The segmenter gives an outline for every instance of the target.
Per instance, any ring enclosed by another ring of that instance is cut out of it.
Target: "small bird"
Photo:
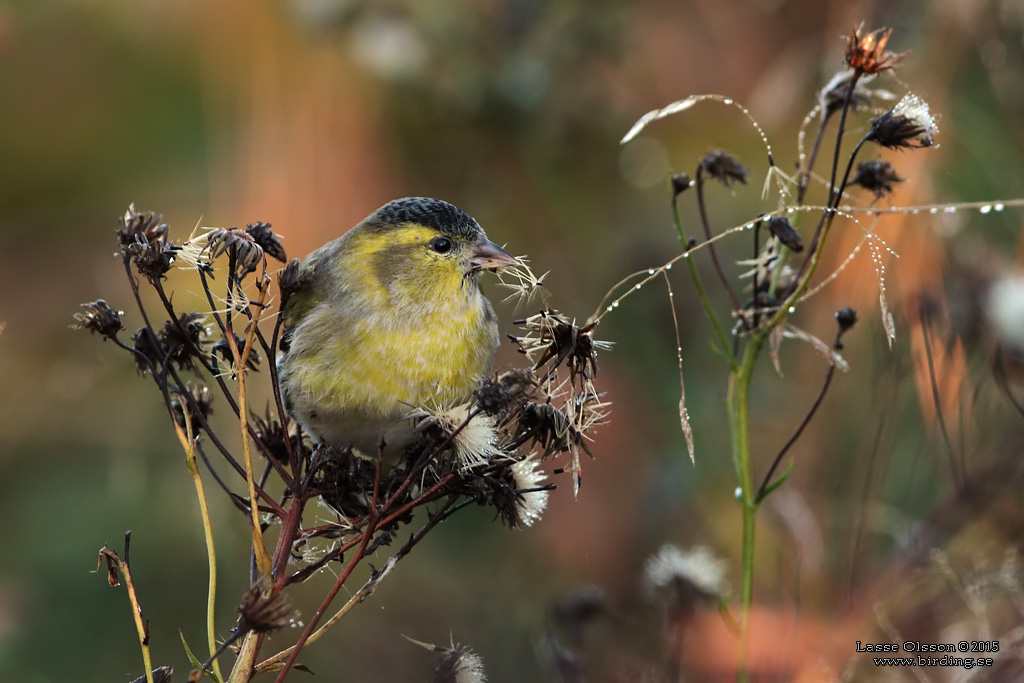
[[[367,456],[375,456],[383,440],[388,458],[395,458],[416,441],[418,435],[409,416],[415,408],[446,409],[466,401],[490,369],[500,338],[493,308],[479,288],[479,273],[518,266],[520,261],[488,239],[476,220],[455,206],[437,199],[416,197],[395,200],[378,209],[348,232],[310,254],[299,266],[299,286],[285,304],[281,350],[278,359],[279,378],[286,409],[315,441],[335,446],[351,446]]]

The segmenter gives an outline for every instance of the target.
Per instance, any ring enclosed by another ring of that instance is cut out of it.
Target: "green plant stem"
[[[734,372],[737,367],[737,362],[732,352],[731,345],[723,327],[714,312],[693,259],[687,253],[684,259],[687,265],[706,316],[714,329],[726,358]],[[677,202],[677,195],[673,195],[671,206],[674,224],[685,251],[689,252],[689,244],[683,228]]]
[[[742,359],[730,378],[728,394],[728,402],[734,461],[740,489],[740,499],[742,510],[743,530],[742,534],[740,616],[741,633],[739,647],[737,673],[737,681],[748,681],[746,660],[749,634],[749,619],[753,595],[754,557],[756,513],[758,504],[754,488],[750,454],[749,415],[750,385],[754,368],[765,338],[764,333],[757,332],[752,335],[744,350]]]
[[[185,404],[182,404],[186,429],[182,430],[180,425],[175,422],[175,428],[185,454],[187,466],[197,493],[208,556],[209,574],[207,609],[207,637],[209,650],[211,657],[218,651],[216,641],[215,618],[216,576],[217,567],[211,520],[204,488],[201,478],[195,451],[195,438],[193,433],[191,417]],[[212,662],[213,671],[219,681],[223,680],[218,660],[214,658]]]

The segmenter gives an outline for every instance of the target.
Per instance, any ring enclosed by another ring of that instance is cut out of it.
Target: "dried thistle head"
[[[543,482],[547,479],[547,475],[540,469],[538,460],[531,455],[513,464],[510,469],[513,479],[513,484],[516,496],[515,503],[515,522],[512,526],[530,526],[540,519],[548,503],[548,490],[543,488]]]
[[[210,350],[213,355],[219,356],[230,364],[234,361],[231,345],[226,337],[223,337],[213,345]],[[254,371],[259,371],[260,367],[260,361],[259,350],[254,347],[249,353],[245,364],[248,369]],[[234,341],[240,355],[245,353],[246,339],[234,333]]]
[[[875,98],[890,100],[895,98],[890,91],[877,89],[873,90],[868,88],[869,83],[873,80],[875,74],[866,74],[857,79],[854,86],[853,92],[849,92],[850,86],[857,72],[850,69],[844,69],[833,76],[829,81],[819,92],[818,101],[825,117],[828,118],[840,111],[849,97],[849,106],[851,111],[861,111],[870,107]]]
[[[211,259],[215,259],[227,253],[234,266],[234,276],[240,279],[257,270],[261,265],[265,265],[265,257],[263,248],[259,245],[253,235],[247,231],[234,227],[216,229],[209,233],[207,239],[207,247]]]
[[[154,336],[147,327],[141,328],[132,336],[138,369],[144,372],[149,370],[162,368],[169,363],[173,363],[183,370],[193,368],[195,360],[207,358],[204,348],[209,334],[204,315],[197,313],[184,313],[175,320],[165,321],[163,328]]]
[[[287,303],[291,296],[302,289],[308,279],[308,273],[302,271],[300,267],[300,260],[294,257],[278,275],[278,285],[281,296],[280,310],[284,310]]]
[[[729,189],[731,182],[736,181],[742,184],[746,184],[749,171],[745,166],[741,165],[734,156],[722,150],[710,150],[701,162],[699,169],[710,177],[718,181]]]
[[[272,455],[280,462],[287,462],[289,453],[288,446],[289,439],[297,450],[300,446],[297,437],[289,435],[284,426],[268,406],[265,415],[261,416],[255,414],[251,415],[251,423],[255,433],[260,442],[265,445]]]
[[[871,120],[872,127],[865,138],[882,146],[894,149],[931,147],[936,145],[934,138],[939,131],[934,118],[930,113],[928,104],[912,93],[908,93],[892,108],[880,116]]]
[[[148,246],[155,245],[164,246],[170,229],[166,224],[161,223],[162,215],[157,215],[152,212],[144,213],[137,211],[132,203],[123,216],[119,219],[120,227],[117,231],[118,242],[123,251],[129,251],[140,245]]]
[[[486,378],[477,389],[475,393],[477,404],[484,412],[497,418],[499,424],[504,422],[511,416],[518,414],[521,409],[536,393],[539,388],[539,384],[530,369],[518,368],[503,372],[499,375]]]
[[[119,220],[121,227],[116,231],[122,254],[126,259],[131,258],[140,274],[155,283],[162,278],[171,267],[175,259],[175,248],[168,240],[169,227],[161,221],[162,217],[151,212],[147,214],[135,211],[134,205],[130,205],[128,210]]]
[[[431,443],[441,444],[447,441],[461,469],[466,470],[482,465],[501,455],[499,445],[499,435],[494,417],[481,411],[472,403],[444,408],[419,408],[414,410],[407,416],[416,423],[416,430],[430,436]]]
[[[97,334],[106,339],[116,340],[117,333],[124,329],[121,319],[123,312],[114,310],[102,298],[93,302],[86,303],[81,305],[86,311],[74,314],[75,323],[70,328],[77,330],[85,329]]]
[[[191,419],[198,413],[205,421],[211,413],[213,397],[207,386],[203,384],[187,386],[188,395],[176,394],[171,402],[172,415],[176,423],[183,429],[187,429],[186,418],[186,410]]]
[[[373,491],[376,469],[374,462],[356,456],[350,448],[337,448],[323,443],[316,447],[312,458],[313,486],[320,496],[323,503],[343,518],[356,518],[364,516],[369,510],[370,495]]]
[[[514,322],[527,331],[527,335],[520,337],[510,335],[510,339],[519,346],[520,351],[533,361],[535,371],[546,366],[546,372],[551,373],[564,362],[569,370],[572,378],[579,376],[589,380],[597,375],[597,350],[610,348],[610,343],[594,340],[592,334],[597,322],[592,322],[580,327],[560,316],[556,311],[542,309],[541,313]]]
[[[453,643],[450,647],[440,646],[406,637],[410,642],[430,651],[444,655],[434,672],[433,683],[486,683],[486,677],[484,671],[482,660],[467,647]]]
[[[259,245],[266,254],[283,263],[287,262],[287,256],[279,236],[271,230],[271,223],[258,222],[247,225],[245,232],[251,236],[257,245]]]
[[[645,563],[643,578],[644,585],[649,594],[666,599],[670,615],[674,617],[685,616],[702,604],[713,604],[728,594],[729,588],[726,578],[726,562],[717,557],[706,547],[698,546],[686,551],[667,543]]]
[[[890,162],[879,159],[859,163],[854,177],[849,181],[848,185],[858,185],[871,192],[875,195],[876,199],[891,196],[894,183],[904,182],[905,178],[898,176]]]
[[[884,28],[868,33],[864,33],[862,24],[853,28],[846,40],[845,57],[846,62],[851,68],[864,74],[872,74],[891,69],[905,57],[906,53],[895,54],[884,49],[892,32],[891,28]]]
[[[238,608],[239,616],[239,630],[243,632],[269,633],[280,629],[288,625],[294,620],[295,612],[283,592],[273,590],[273,585],[267,581],[259,581],[248,590]]]

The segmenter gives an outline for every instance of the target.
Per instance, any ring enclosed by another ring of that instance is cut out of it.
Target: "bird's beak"
[[[519,265],[519,260],[494,243],[485,238],[475,244],[470,256],[470,264],[473,271],[489,270],[494,271]]]

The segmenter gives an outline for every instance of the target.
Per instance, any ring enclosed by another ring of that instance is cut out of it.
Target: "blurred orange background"
[[[622,276],[663,263],[680,252],[669,214],[668,173],[693,170],[705,150],[723,147],[751,169],[752,181],[734,191],[708,188],[712,221],[723,230],[776,207],[759,196],[767,164],[760,140],[740,112],[711,103],[656,124],[627,147],[618,142],[640,114],[691,94],[717,92],[743,102],[768,133],[780,169],[793,170],[798,128],[821,86],[842,66],[842,38],[856,25],[895,27],[889,48],[910,52],[886,90],[918,92],[939,116],[940,148],[886,156],[906,179],[892,199],[898,205],[1024,197],[1024,9],[1015,2],[816,2],[811,0],[474,2],[321,0],[12,1],[0,5],[0,292],[0,543],[0,679],[37,682],[130,680],[143,669],[127,599],[90,570],[103,543],[119,550],[125,530],[132,529],[132,566],[151,633],[155,664],[172,664],[183,681],[189,668],[177,630],[200,652],[205,638],[206,558],[191,481],[156,391],[112,345],[67,328],[80,303],[101,298],[126,311],[127,335],[137,326],[112,233],[128,204],[163,214],[177,240],[204,226],[270,221],[291,256],[303,256],[395,196],[426,195],[453,201],[477,218],[491,237],[544,272],[552,306],[583,320]],[[583,583],[602,587],[614,608],[582,655],[597,680],[634,680],[625,671],[661,671],[658,609],[639,590],[642,563],[665,542],[709,545],[730,562],[737,587],[740,529],[725,410],[726,369],[707,347],[712,334],[687,279],[678,271],[673,283],[682,336],[687,399],[698,448],[691,466],[679,426],[675,339],[665,287],[652,283],[603,320],[596,337],[616,342],[601,358],[600,386],[614,404],[611,422],[597,432],[578,501],[562,476],[543,520],[528,530],[507,531],[487,509],[470,508],[439,529],[327,638],[301,658],[323,680],[427,680],[435,660],[400,636],[442,644],[461,641],[481,654],[492,681],[558,680],[538,655],[558,596]],[[985,335],[964,323],[979,315],[970,277],[993,277],[1018,262],[1019,211],[886,217],[877,230],[899,258],[884,252],[886,293],[897,319],[896,345],[890,352],[880,324],[878,277],[866,249],[793,323],[829,341],[834,333],[833,310],[853,305],[863,321],[846,339],[852,372],[838,375],[819,415],[793,451],[794,475],[761,513],[756,602],[779,639],[755,670],[773,671],[774,680],[813,680],[811,670],[843,671],[856,639],[879,637],[871,606],[902,574],[906,535],[953,499],[954,479],[935,420],[938,401],[967,472],[979,476],[1021,448],[1021,421],[992,385]],[[753,395],[754,465],[761,476],[813,400],[827,369],[820,356],[799,342],[786,342],[779,379],[765,358]],[[214,500],[215,531],[221,563],[217,624],[227,636],[247,580],[247,529],[226,501]],[[696,680],[729,680],[731,663],[703,655],[731,649],[728,632],[715,624],[689,634],[684,657]],[[324,576],[295,591],[299,613],[311,614],[330,582]],[[852,223],[836,233],[826,266],[836,267],[861,235]],[[170,280],[182,309],[200,292],[179,272]],[[923,356],[926,333],[935,354],[936,400]],[[723,250],[732,261],[750,256],[742,235]],[[522,310],[499,306],[505,333]],[[695,230],[694,203],[683,195],[683,219]],[[1015,547],[1015,521],[995,549]],[[921,302],[931,305],[933,328],[922,325]],[[271,646],[291,644],[286,631]],[[509,347],[498,363],[516,361]]]

